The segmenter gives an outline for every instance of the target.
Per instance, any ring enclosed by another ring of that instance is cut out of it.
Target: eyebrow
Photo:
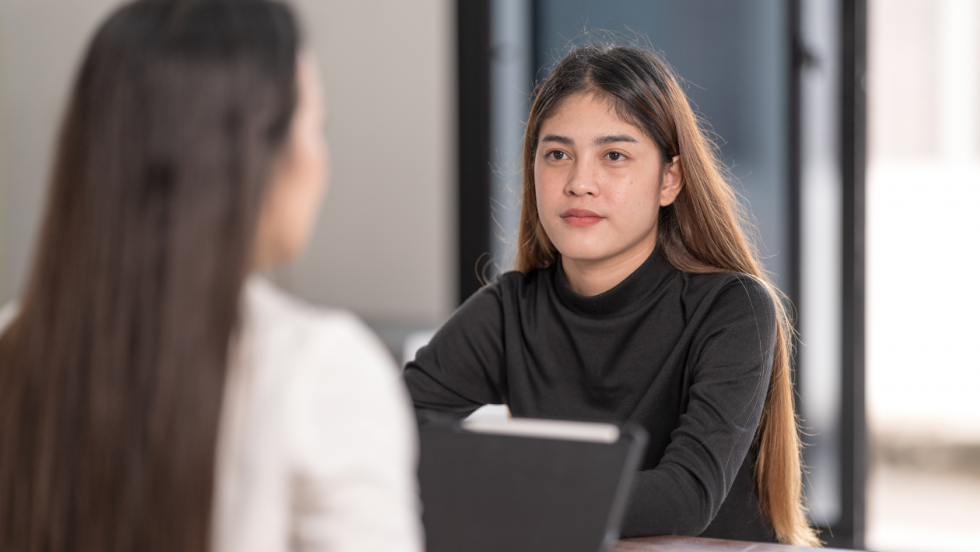
[[[570,146],[574,145],[574,141],[570,138],[553,134],[549,134],[544,136],[541,140],[541,142],[555,142]]]
[[[628,135],[609,135],[605,136],[599,137],[593,142],[598,146],[619,142],[626,142],[637,143],[638,141],[634,138]]]
[[[636,143],[639,141],[628,135],[608,135],[596,138],[594,144],[597,146],[605,145],[618,142],[625,142]],[[541,138],[541,142],[555,142],[570,146],[574,146],[574,140],[564,136],[549,134]]]

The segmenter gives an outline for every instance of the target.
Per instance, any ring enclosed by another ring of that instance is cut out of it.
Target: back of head
[[[240,291],[252,263],[254,233],[273,162],[285,143],[296,102],[297,25],[287,7],[267,0],[142,0],[122,6],[101,26],[89,47],[71,93],[58,144],[43,227],[19,316],[0,339],[0,549],[32,551],[205,550],[208,546],[215,449],[230,338],[237,322]]]
[[[516,268],[525,272],[549,266],[558,260],[558,252],[547,235],[538,217],[534,175],[534,165],[541,124],[557,112],[565,100],[577,94],[592,94],[607,101],[620,119],[640,129],[657,145],[663,163],[679,158],[683,188],[671,204],[658,208],[656,248],[675,268],[690,273],[738,272],[752,276],[770,292],[779,318],[772,376],[757,437],[759,452],[755,475],[760,504],[781,542],[811,546],[818,542],[807,521],[802,501],[800,444],[792,398],[789,355],[791,324],[780,294],[772,284],[746,231],[752,229],[727,178],[728,172],[669,66],[657,54],[636,46],[588,45],[571,50],[555,67],[534,93],[524,139],[523,169],[524,179]]]

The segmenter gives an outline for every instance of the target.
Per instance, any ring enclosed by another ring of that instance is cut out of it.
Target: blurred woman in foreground
[[[287,7],[267,0],[144,0],[123,6],[101,27],[90,46],[71,94],[55,160],[52,187],[33,269],[17,314],[0,339],[0,550],[78,551],[420,550],[420,538],[414,472],[415,436],[408,400],[380,343],[352,315],[303,306],[249,273],[288,261],[305,244],[325,188],[328,158],[322,131],[324,107],[314,66],[301,51],[296,24]]]

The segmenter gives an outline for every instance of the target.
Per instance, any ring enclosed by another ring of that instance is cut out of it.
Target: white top
[[[219,436],[212,529],[214,552],[342,551],[421,552],[422,538],[416,477],[417,439],[413,412],[395,366],[381,343],[356,317],[344,311],[316,309],[291,298],[261,278],[251,277],[244,288],[241,338],[233,345]]]
[[[314,552],[422,552],[422,535],[417,487],[417,432],[408,397],[395,366],[381,342],[354,316],[346,311],[316,309],[291,298],[258,276],[248,279],[243,295],[242,332],[232,349],[219,435],[212,520],[212,552]],[[0,309],[0,334],[17,314],[17,304],[9,303]]]

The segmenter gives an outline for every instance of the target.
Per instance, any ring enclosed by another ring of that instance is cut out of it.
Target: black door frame
[[[842,272],[841,369],[840,486],[841,511],[838,521],[830,526],[820,524],[821,537],[830,547],[864,549],[866,521],[866,488],[868,461],[868,441],[865,399],[865,179],[866,157],[866,104],[867,0],[841,0],[840,39],[841,70],[839,135],[842,191]],[[801,0],[791,0],[790,19],[792,58],[790,115],[791,139],[791,229],[794,246],[790,298],[798,306],[801,281],[801,132],[801,76],[809,57],[801,33]],[[795,379],[798,390],[800,377],[798,372]],[[798,370],[805,371],[808,367],[797,365]]]
[[[831,546],[864,548],[866,521],[866,492],[868,447],[865,394],[865,282],[866,190],[865,186],[866,152],[867,0],[843,0],[841,18],[842,73],[841,84],[841,160],[843,191],[843,252],[842,390],[841,466],[842,502],[841,517],[832,537],[826,539]]]
[[[490,95],[490,0],[457,0],[457,101],[458,179],[457,183],[458,227],[457,271],[458,285],[458,300],[460,304],[481,287],[480,266],[491,250],[490,153],[491,100]]]

